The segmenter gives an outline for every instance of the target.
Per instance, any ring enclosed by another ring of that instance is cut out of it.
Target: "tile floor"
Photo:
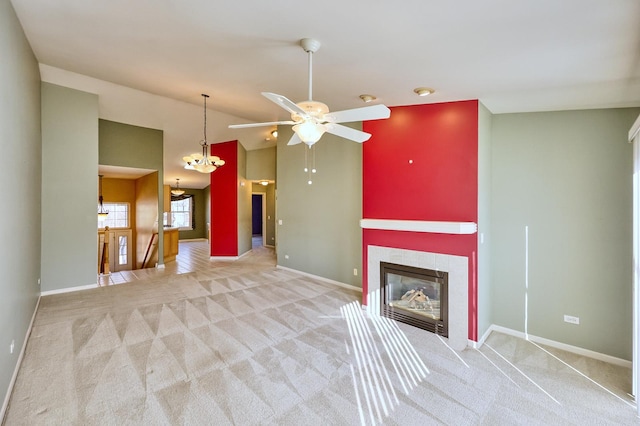
[[[207,240],[188,240],[179,242],[179,253],[174,261],[166,263],[164,269],[150,268],[127,271],[113,272],[111,274],[98,276],[98,286],[104,286],[113,285],[125,283],[147,279],[168,274],[180,274],[194,272],[202,268],[208,268],[210,263],[209,248],[209,244]]]

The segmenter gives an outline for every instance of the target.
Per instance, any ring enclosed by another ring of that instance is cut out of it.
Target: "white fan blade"
[[[251,123],[245,124],[230,125],[227,127],[234,129],[242,128],[259,127],[263,126],[284,125],[292,125],[297,123],[293,121],[277,121],[275,122]]]
[[[333,123],[327,123],[324,125],[327,132],[359,143],[367,141],[371,136],[371,134],[345,126],[339,124]]]
[[[390,109],[384,105],[380,104],[379,105],[375,105],[329,113],[324,115],[324,120],[333,123],[339,123],[359,121],[382,119],[390,118]]]
[[[297,114],[304,118],[308,118],[308,113],[293,102],[284,96],[269,92],[262,92],[263,97],[264,96],[284,109],[293,114]]]
[[[298,134],[294,132],[293,135],[287,144],[288,145],[295,145],[301,143],[302,141],[298,135]]]

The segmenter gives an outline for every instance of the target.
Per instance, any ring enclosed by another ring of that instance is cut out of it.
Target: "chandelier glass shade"
[[[98,220],[102,222],[103,221],[107,218],[109,212],[105,209],[103,205],[102,186],[102,181],[103,175],[99,175],[99,183],[98,216]]]
[[[209,145],[207,141],[206,120],[206,101],[209,96],[205,94],[202,94],[204,101],[204,137],[200,144],[202,148],[202,153],[196,153],[183,157],[183,160],[186,164],[184,169],[195,170],[201,173],[210,173],[214,171],[219,167],[225,164],[225,161],[220,159],[218,156],[213,156],[209,155]]]
[[[185,191],[179,187],[179,178],[177,178],[176,181],[176,187],[170,190],[171,194],[175,196],[179,196],[185,193]]]

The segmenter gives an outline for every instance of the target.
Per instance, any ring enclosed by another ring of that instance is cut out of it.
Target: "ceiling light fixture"
[[[276,130],[272,130],[270,134],[275,138],[279,137],[278,136],[278,131]]]
[[[260,180],[260,184],[263,186],[267,186],[269,185],[269,181],[265,180],[262,180],[261,182]]]
[[[377,99],[375,96],[366,94],[363,94],[359,96],[360,99],[366,103],[369,103]]]
[[[187,162],[184,169],[195,170],[202,173],[210,173],[214,171],[219,167],[225,164],[225,161],[216,156],[209,156],[209,147],[206,135],[206,101],[209,96],[205,94],[202,94],[204,101],[204,139],[199,143],[202,147],[202,153],[196,153],[183,157],[183,161]]]
[[[414,88],[414,92],[420,96],[427,96],[435,92],[435,90],[431,88],[424,87],[420,87],[415,89]]]
[[[177,196],[183,195],[185,192],[184,190],[179,187],[179,178],[177,178],[176,181],[176,187],[170,191],[172,195]]]
[[[310,146],[316,143],[322,136],[325,133],[326,129],[324,125],[310,120],[306,120],[302,122],[293,126],[292,128],[293,130],[303,142]]]
[[[107,218],[109,212],[105,209],[103,205],[102,186],[102,181],[103,175],[99,175],[99,194],[98,215],[98,220],[102,222],[103,221]]]

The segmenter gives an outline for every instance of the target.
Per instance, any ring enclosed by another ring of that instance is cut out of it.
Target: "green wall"
[[[492,207],[491,211],[492,237],[491,248],[493,322],[498,325],[564,343],[625,359],[632,359],[632,145],[627,142],[627,132],[640,111],[636,108],[494,115],[492,124],[491,185]],[[581,318],[579,326],[562,321],[565,314]],[[528,226],[528,247],[525,240],[525,230]],[[528,267],[528,288],[525,280]]]
[[[278,166],[277,173],[277,219],[282,221],[282,225],[277,225],[277,261],[280,265],[361,288],[362,240],[359,221],[362,217],[362,148],[360,144],[328,134],[324,135],[315,145],[317,173],[313,175],[313,185],[307,185],[307,175],[304,171],[306,144],[286,146],[292,134],[291,126],[279,126],[277,149]],[[358,268],[358,275],[354,276],[353,269]],[[357,123],[357,128],[361,129],[361,123]]]
[[[206,239],[207,235],[206,198],[205,189],[197,189],[183,188],[186,194],[193,195],[193,198],[195,229],[188,231],[179,231],[179,240],[198,239]]]
[[[487,331],[492,323],[491,291],[492,287],[491,266],[491,149],[492,114],[483,104],[479,102],[478,121],[478,198],[478,253],[477,257],[478,267],[478,336],[479,340]]]
[[[263,149],[247,151],[247,180],[265,180],[274,181],[276,178],[276,147],[272,147]]]
[[[48,291],[97,284],[97,206],[98,184],[98,95],[91,94],[47,83],[42,83],[42,235],[42,291]]]
[[[163,131],[99,119],[99,134],[100,138],[99,151],[99,165],[111,165],[124,167],[139,168],[162,171],[163,165]],[[164,186],[160,184],[160,189]]]
[[[163,218],[164,194],[163,159],[163,131],[136,126],[99,119],[99,164],[125,167],[149,169],[158,171],[158,218]],[[160,225],[158,232],[158,244],[159,264],[164,264],[163,254],[164,247],[163,229]]]
[[[211,210],[210,212],[211,204],[211,190],[210,192],[211,186],[209,185],[203,189],[203,193],[205,201],[205,225],[206,227],[209,223],[210,225],[211,217]],[[205,238],[209,238],[207,234],[205,234]],[[207,232],[205,229],[205,233]]]
[[[0,396],[4,401],[1,418],[7,403],[7,393],[36,303],[40,289],[37,283],[41,275],[40,257],[41,253],[41,134],[41,90],[38,64],[19,23],[11,4],[8,0],[0,0],[0,56],[2,60],[0,68],[0,144],[2,151],[0,158],[0,180],[8,185],[17,200],[10,208],[3,208],[0,224],[0,270],[2,274],[0,281],[0,348]],[[13,353],[8,350],[12,341],[16,342]]]

